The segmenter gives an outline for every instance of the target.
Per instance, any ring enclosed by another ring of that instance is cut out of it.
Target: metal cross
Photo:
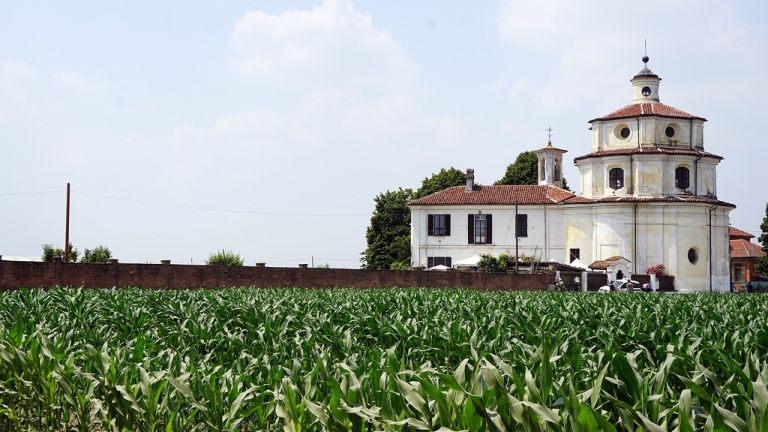
[[[552,131],[555,130],[550,127],[549,126],[546,130],[548,134],[548,138],[551,143],[551,141]]]

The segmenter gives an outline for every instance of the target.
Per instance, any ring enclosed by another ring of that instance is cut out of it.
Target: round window
[[[651,91],[650,87],[646,87],[648,86],[644,87],[643,87],[641,91],[643,96],[647,97],[650,96],[651,92]]]
[[[676,132],[674,128],[675,127],[669,126],[667,128],[666,126],[665,132],[666,136],[670,138],[674,137]]]
[[[629,137],[631,132],[629,128],[628,127],[624,127],[620,130],[620,134],[621,138],[625,139]]]
[[[688,259],[690,263],[695,265],[697,263],[698,259],[698,253],[696,249],[695,248],[691,248],[688,252]]]

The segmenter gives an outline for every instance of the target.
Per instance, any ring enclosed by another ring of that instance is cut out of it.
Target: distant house
[[[731,227],[729,229],[730,246],[731,268],[731,278],[734,283],[744,283],[752,281],[756,279],[755,264],[757,259],[766,255],[760,246],[751,242],[753,234]]]

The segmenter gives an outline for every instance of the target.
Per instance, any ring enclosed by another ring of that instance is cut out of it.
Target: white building
[[[717,199],[716,167],[723,158],[705,151],[703,137],[704,119],[659,102],[659,77],[647,68],[648,59],[644,56],[645,67],[630,80],[633,92],[632,103],[607,115],[590,120],[593,138],[591,152],[573,159],[580,172],[581,196],[562,190],[561,168],[565,151],[549,145],[537,151],[540,185],[508,186],[482,186],[474,184],[474,172],[468,169],[466,186],[453,187],[410,202],[412,226],[412,265],[417,266],[446,265],[479,254],[526,256],[542,261],[570,262],[576,257],[587,264],[619,255],[629,260],[632,273],[644,274],[648,266],[662,264],[675,279],[675,289],[682,291],[727,291],[729,287],[729,213],[735,206]]]

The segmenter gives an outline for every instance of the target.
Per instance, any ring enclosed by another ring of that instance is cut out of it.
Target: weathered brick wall
[[[0,289],[14,289],[25,287],[73,286],[90,288],[135,287],[162,289],[229,287],[236,286],[325,288],[336,287],[363,288],[420,287],[453,288],[468,288],[486,290],[542,290],[554,282],[554,275],[522,275],[470,272],[384,271],[378,270],[259,267],[229,267],[225,266],[115,263],[105,264],[82,264],[0,261]]]

